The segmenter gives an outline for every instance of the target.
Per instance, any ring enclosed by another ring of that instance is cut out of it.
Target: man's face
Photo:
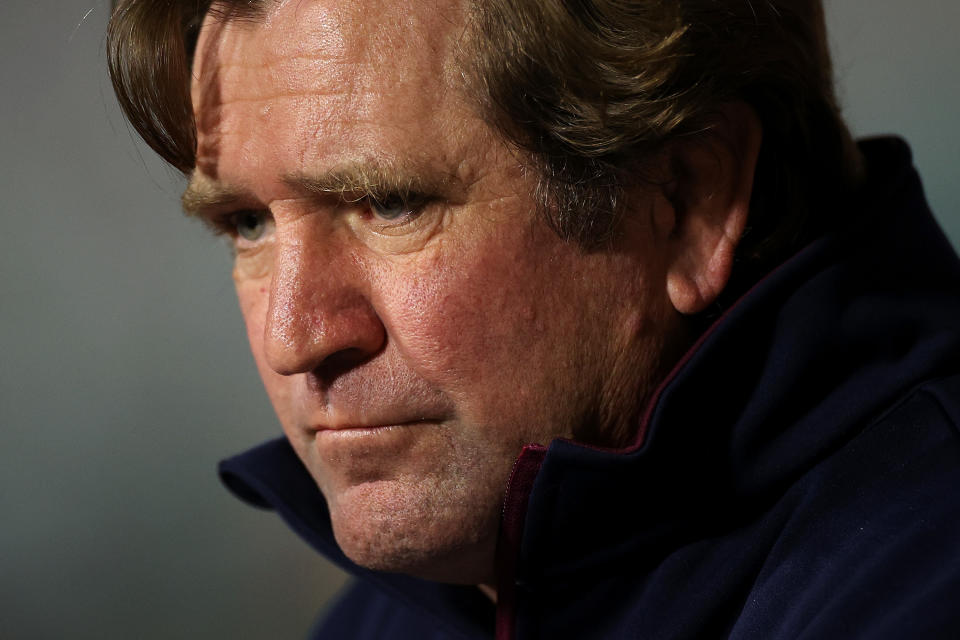
[[[464,12],[452,3],[325,1],[281,2],[264,20],[204,24],[195,65],[193,95],[199,133],[198,168],[185,203],[230,232],[238,231],[235,280],[254,358],[287,437],[326,497],[336,537],[346,554],[361,565],[457,582],[490,582],[499,513],[508,476],[522,445],[562,437],[597,437],[600,428],[634,417],[672,317],[663,292],[664,271],[645,219],[634,220],[612,246],[591,253],[557,237],[534,212],[533,182],[516,155],[479,119],[457,87],[454,60],[464,29]]]

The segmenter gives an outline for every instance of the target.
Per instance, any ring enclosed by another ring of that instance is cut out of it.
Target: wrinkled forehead
[[[267,0],[255,15],[230,15],[225,3],[215,3],[202,26],[195,53],[191,91],[200,143],[197,156],[205,156],[204,144],[229,134],[230,120],[236,125],[238,109],[251,113],[258,109],[264,117],[272,109],[297,109],[303,118],[343,118],[344,114],[397,123],[437,111],[448,89],[461,84],[456,62],[462,58],[466,11],[459,0]]]
[[[283,85],[278,89],[292,93],[329,89],[338,93],[362,92],[375,82],[379,91],[392,87],[397,90],[436,89],[453,84],[460,75],[456,65],[463,42],[465,11],[461,0],[287,0],[265,0],[257,12],[232,14],[228,2],[215,2],[204,20],[196,47],[191,91],[195,107],[214,108],[231,97],[222,93],[237,85],[237,77],[257,68],[272,67],[272,80]],[[278,86],[261,88],[277,92]]]
[[[261,0],[254,2],[237,2],[241,6],[254,8],[234,9],[231,2],[214,2],[204,20],[197,46],[194,71],[199,71],[210,65],[209,55],[220,58],[244,48],[249,52],[256,50],[264,58],[316,57],[377,65],[387,72],[393,67],[415,64],[438,71],[451,71],[451,50],[462,36],[465,20],[465,6],[462,0]]]
[[[366,57],[383,62],[399,53],[417,53],[424,59],[443,53],[449,37],[462,28],[464,8],[461,0],[287,0],[260,0],[255,3],[238,2],[238,9],[233,9],[230,2],[214,2],[204,21],[201,40],[232,31],[245,33],[258,32],[272,43],[271,52],[278,55],[309,54],[319,48],[331,56],[355,59]],[[312,34],[311,38],[287,39],[284,35],[301,29]],[[255,8],[241,10],[240,5]]]

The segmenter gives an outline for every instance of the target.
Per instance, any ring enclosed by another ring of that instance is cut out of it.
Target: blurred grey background
[[[178,212],[181,181],[134,139],[115,105],[105,70],[103,43],[109,0],[4,0],[0,9],[0,209],[4,232],[0,250],[0,638],[300,638],[342,579],[272,516],[240,505],[221,488],[215,476],[216,460],[280,433],[249,357],[229,275],[230,261],[225,246]],[[934,209],[955,244],[960,244],[960,139],[959,4],[954,0],[827,0],[841,97],[856,134],[898,132],[912,143]]]

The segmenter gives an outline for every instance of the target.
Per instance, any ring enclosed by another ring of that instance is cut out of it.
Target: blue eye
[[[246,240],[251,241],[257,241],[264,235],[268,221],[267,216],[264,212],[253,210],[245,210],[234,214],[234,222],[237,234]]]
[[[400,197],[391,197],[381,200],[372,197],[368,199],[371,212],[379,218],[388,221],[396,221],[412,213],[412,207]]]

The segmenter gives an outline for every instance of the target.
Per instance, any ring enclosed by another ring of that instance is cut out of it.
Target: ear
[[[762,137],[762,127],[754,110],[744,102],[734,102],[723,106],[712,123],[712,127],[695,140],[677,142],[669,152],[673,178],[663,192],[673,209],[672,228],[668,238],[667,293],[674,308],[682,314],[696,314],[714,302],[729,281],[736,248],[746,225],[753,186],[754,174]]]

